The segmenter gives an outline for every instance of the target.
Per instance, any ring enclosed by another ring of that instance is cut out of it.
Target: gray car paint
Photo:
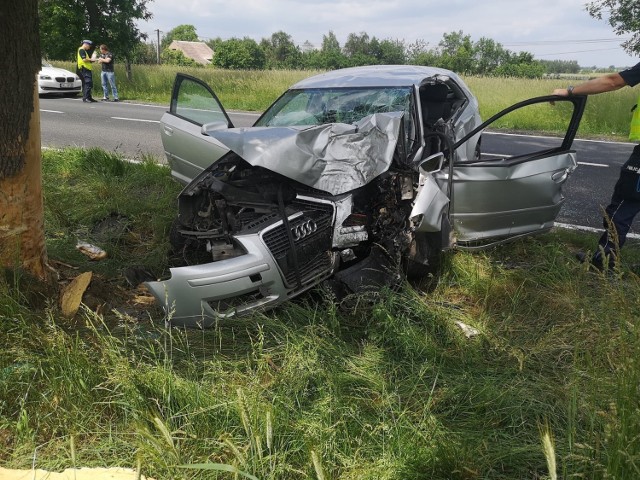
[[[162,303],[172,324],[209,327],[216,318],[251,312],[257,308],[273,307],[307,290],[332,275],[338,256],[348,257],[351,246],[368,238],[367,231],[342,229],[338,226],[350,213],[352,199],[348,192],[389,168],[389,151],[393,152],[398,129],[393,115],[382,114],[360,126],[381,135],[369,137],[353,125],[329,124],[311,128],[267,127],[243,129],[226,129],[219,121],[211,131],[191,124],[168,113],[163,118],[163,133],[179,124],[194,138],[179,146],[185,158],[189,157],[189,142],[198,142],[202,145],[216,145],[217,153],[199,158],[188,158],[191,178],[230,149],[255,166],[262,166],[304,184],[343,197],[326,200],[334,209],[334,232],[330,265],[318,278],[294,288],[284,285],[278,268],[263,240],[266,230],[252,235],[236,235],[235,240],[246,250],[246,255],[220,261],[172,269],[169,280],[146,283],[155,296]],[[473,161],[478,132],[455,151],[448,168],[431,170],[420,169],[420,180],[410,217],[417,232],[438,232],[446,215],[451,219],[455,232],[450,245],[468,248],[491,245],[494,239],[501,241],[548,230],[563,203],[562,186],[576,166],[575,151],[554,151],[515,161]],[[480,123],[477,111],[477,100],[454,72],[427,67],[399,66],[376,66],[341,70],[303,80],[291,88],[307,88],[345,86],[413,85],[417,95],[421,85],[446,81],[466,102],[447,123],[453,140],[465,137]],[[409,162],[418,171],[423,157],[424,143]],[[232,308],[223,307],[225,300],[243,295],[247,297]],[[344,140],[359,137],[359,146],[352,150]],[[374,150],[384,153],[370,162],[362,162]],[[168,154],[175,158],[175,148],[162,137]],[[337,175],[327,175],[327,164],[332,166]],[[370,128],[386,122],[380,131]],[[279,228],[282,222],[266,229]]]

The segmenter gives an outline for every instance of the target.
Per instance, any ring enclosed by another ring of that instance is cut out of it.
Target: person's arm
[[[618,73],[614,73],[594,78],[588,81],[575,86],[571,92],[572,95],[588,95],[602,93],[617,90],[625,86],[626,83],[622,76]],[[552,94],[560,96],[570,96],[570,91],[566,88],[562,88],[553,90]]]

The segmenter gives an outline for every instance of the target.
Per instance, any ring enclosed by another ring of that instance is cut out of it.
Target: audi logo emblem
[[[298,241],[306,237],[311,234],[317,230],[317,224],[312,220],[310,219],[303,222],[292,227],[291,230],[294,240]]]

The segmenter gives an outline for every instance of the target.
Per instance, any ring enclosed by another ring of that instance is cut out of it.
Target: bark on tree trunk
[[[40,135],[39,102],[37,92],[34,91],[34,108],[29,125],[30,134],[25,144],[24,154],[25,162],[24,166],[17,175],[0,180],[0,239],[0,260],[3,266],[11,268],[21,267],[41,280],[45,280],[47,276],[47,260],[44,231],[42,186],[41,175],[41,148]]]
[[[41,150],[39,105],[36,77],[41,65],[38,23],[38,0],[22,0],[18,2],[6,2],[0,3],[0,70],[6,78],[0,84],[0,267],[22,268],[41,280],[47,280],[47,258],[45,245],[41,172]]]

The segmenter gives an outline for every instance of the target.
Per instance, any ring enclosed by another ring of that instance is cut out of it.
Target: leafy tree
[[[440,66],[456,72],[465,74],[472,73],[474,69],[474,50],[470,35],[464,35],[462,31],[445,33],[438,46],[441,57],[440,60]]]
[[[174,40],[183,41],[199,41],[195,26],[186,24],[184,24],[176,27],[171,30],[165,35],[161,41],[161,50],[165,50]]]
[[[76,0],[38,0],[38,10],[40,25],[39,29],[43,54],[50,59],[76,60],[76,53],[81,41],[86,38],[98,43],[106,43],[115,54],[129,60],[135,48],[141,39],[146,39],[146,35],[140,32],[135,24],[139,20],[149,20],[153,15],[147,8],[147,4],[154,0],[84,0],[80,2]]]
[[[397,40],[379,40],[375,37],[369,38],[368,33],[362,32],[360,34],[350,33],[344,45],[344,54],[349,60],[349,64],[354,66],[361,65],[404,64],[406,61],[406,56],[404,42]]]
[[[580,72],[580,67],[577,61],[553,60],[540,60],[541,64],[545,66],[546,73],[551,74],[555,74],[568,73],[575,74]]]
[[[498,76],[518,77],[527,78],[539,78],[543,76],[546,70],[544,65],[539,61],[534,60],[533,55],[528,52],[520,52],[516,54],[510,54],[508,61],[495,70],[494,74]]]
[[[41,57],[38,18],[38,0],[21,0],[17,2],[0,2],[0,68],[6,78],[0,84],[0,268],[21,268],[42,280],[47,279],[47,258],[45,241],[41,170],[39,114],[38,96],[35,83],[37,74],[41,67]],[[19,68],[15,67],[19,58]]]
[[[254,39],[246,37],[242,39],[234,38],[217,43],[213,59],[213,64],[219,68],[246,70],[251,69],[264,69],[266,62],[266,57],[264,52]]]
[[[179,50],[173,50],[168,48],[163,50],[161,54],[161,63],[169,65],[175,65],[193,67],[201,67],[204,66],[197,62],[193,59],[185,56],[183,52]]]
[[[406,63],[406,49],[403,41],[399,40],[384,39],[378,43],[377,51],[374,53],[380,64],[386,64],[393,65]]]
[[[632,34],[631,38],[621,44],[627,53],[632,54],[636,54],[640,53],[640,15],[638,2],[629,0],[596,0],[586,4],[586,9],[591,16],[598,19],[602,19],[604,14],[608,16],[607,22],[612,26],[616,35],[623,35]]]
[[[341,48],[338,40],[333,31],[329,31],[328,35],[323,35],[322,45],[321,48],[321,52],[329,54],[341,53]]]
[[[418,40],[406,47],[406,60],[408,64],[419,65],[434,65],[433,59],[436,55],[433,50],[428,48],[428,43],[423,40]]]
[[[354,65],[377,64],[378,62],[374,55],[374,52],[377,48],[377,39],[373,38],[374,43],[372,48],[372,40],[366,32],[361,32],[360,34],[350,33],[348,36],[343,49],[344,54],[351,59],[351,63]]]
[[[137,64],[154,64],[158,63],[158,57],[157,44],[152,42],[151,43],[139,42],[134,49],[132,53],[131,58],[132,63]]]
[[[473,45],[475,65],[472,72],[479,75],[488,75],[495,71],[501,64],[505,63],[509,57],[509,52],[502,47],[502,45],[489,38],[483,37]]]
[[[348,65],[348,61],[343,54],[338,39],[331,30],[327,35],[324,35],[320,50],[314,50],[303,54],[302,61],[302,67],[310,69],[319,69],[330,70],[342,68]]]
[[[260,45],[265,53],[268,67],[271,68],[288,68],[295,69],[301,66],[302,53],[293,41],[291,36],[282,31],[279,31],[271,35],[270,39],[262,39]]]
[[[216,37],[216,38],[205,41],[206,44],[215,52],[217,51],[218,47],[223,41],[220,37]]]

